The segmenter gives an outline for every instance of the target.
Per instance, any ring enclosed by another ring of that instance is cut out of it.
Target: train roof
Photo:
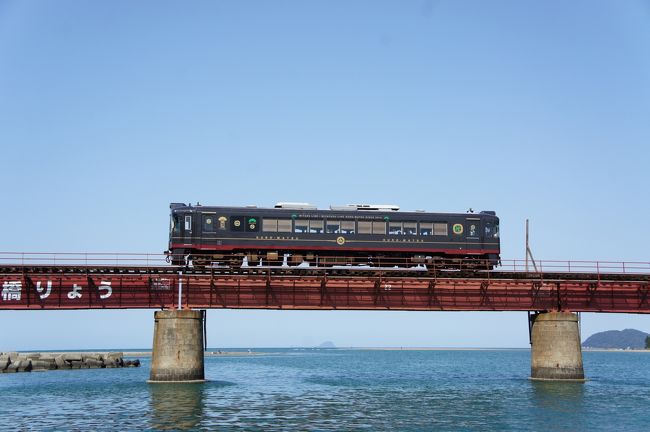
[[[443,214],[456,216],[483,215],[496,216],[496,211],[481,211],[476,213],[470,208],[466,213],[450,212],[428,212],[423,210],[409,211],[400,211],[398,206],[394,205],[354,204],[350,204],[343,206],[332,206],[328,209],[318,209],[317,207],[307,203],[286,203],[282,202],[273,207],[259,207],[255,205],[239,206],[205,206],[198,203],[196,205],[181,203],[170,203],[170,209],[175,210],[202,211],[231,211],[235,210],[248,211],[272,211],[283,212],[298,211],[306,213],[320,213],[324,212],[338,214],[361,214],[366,215],[382,213],[386,213],[397,214],[405,216],[418,216],[434,214]]]

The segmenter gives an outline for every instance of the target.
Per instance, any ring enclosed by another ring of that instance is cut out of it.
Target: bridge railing
[[[166,256],[161,253],[85,253],[39,252],[0,252],[0,265],[41,266],[134,267],[157,267],[170,265],[166,260]],[[650,274],[650,262],[625,261],[545,260],[527,261],[520,259],[501,259],[501,265],[496,267],[495,271],[512,272],[547,273],[629,274]],[[410,259],[396,258],[382,258],[359,264],[359,257],[338,257],[320,257],[318,262],[308,261],[310,268],[330,267],[338,264],[338,267],[347,268],[341,264],[348,262],[357,263],[351,268],[386,269],[393,267],[403,268],[436,269],[451,267],[463,270],[482,270],[488,268],[487,262],[474,259],[458,260],[460,259],[416,262]],[[259,257],[248,260],[246,266],[270,265],[264,260],[260,265]],[[301,267],[302,265],[289,259],[284,264],[293,267]],[[270,264],[276,266],[283,265],[279,262]],[[213,263],[207,266],[219,264]]]
[[[44,266],[73,266],[102,267],[109,266],[150,267],[157,267],[168,264],[165,259],[165,254],[145,253],[72,253],[50,252],[0,252],[0,265]]]
[[[519,260],[515,259],[513,260],[501,260],[501,266],[496,270],[518,272],[541,273],[579,273],[602,274],[650,274],[650,262],[632,261],[595,261],[573,260],[537,260],[533,265],[532,261]]]

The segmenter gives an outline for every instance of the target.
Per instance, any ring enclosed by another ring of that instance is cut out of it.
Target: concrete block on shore
[[[104,362],[107,367],[108,367],[109,363],[111,366],[109,367],[115,367],[119,368],[120,367],[124,367],[124,360],[120,357],[113,357],[106,359]]]
[[[66,362],[69,363],[71,369],[80,369],[84,367],[84,363],[80,360],[74,360]]]
[[[29,359],[22,359],[24,360],[20,360],[17,369],[18,372],[28,372],[32,370],[32,361]]]
[[[95,361],[102,361],[102,355],[98,353],[82,353],[82,361],[86,361],[90,360]]]
[[[16,372],[41,371],[57,369],[79,369],[102,368],[140,367],[140,360],[124,361],[123,354],[118,352],[106,353],[18,353],[12,352],[10,353],[0,353],[0,372]]]
[[[104,367],[104,363],[101,361],[95,360],[91,358],[87,358],[84,362],[88,368],[102,368]]]
[[[57,368],[62,369],[68,368],[69,365],[66,363],[63,355],[59,355],[55,357],[55,361]]]
[[[52,361],[51,361],[40,359],[34,359],[36,360],[31,360],[32,368],[32,370],[36,371],[37,370],[52,370],[57,368],[56,364],[52,358]]]
[[[82,355],[81,353],[66,353],[64,354],[63,355],[65,360],[70,362],[75,361],[81,362],[83,360]]]

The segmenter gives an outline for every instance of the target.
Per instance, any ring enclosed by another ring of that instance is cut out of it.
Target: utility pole
[[[535,261],[532,254],[531,250],[529,246],[529,221],[530,220],[526,219],[525,238],[525,246],[526,250],[525,257],[525,271],[528,272],[529,270],[528,262],[530,256],[530,259],[536,272],[538,271],[536,265]]]

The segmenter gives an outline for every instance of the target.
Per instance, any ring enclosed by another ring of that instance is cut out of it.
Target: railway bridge
[[[504,260],[496,270],[475,268],[471,262],[459,264],[453,269],[394,262],[363,266],[323,266],[306,263],[295,266],[244,265],[237,267],[214,265],[206,267],[174,266],[165,263],[163,256],[152,254],[60,254],[0,252],[0,310],[115,309],[140,308],[156,309],[151,381],[203,381],[204,308],[331,310],[495,311],[528,311],[531,342],[531,378],[536,379],[584,380],[577,312],[650,313],[650,262],[539,261],[533,266],[519,260]]]

